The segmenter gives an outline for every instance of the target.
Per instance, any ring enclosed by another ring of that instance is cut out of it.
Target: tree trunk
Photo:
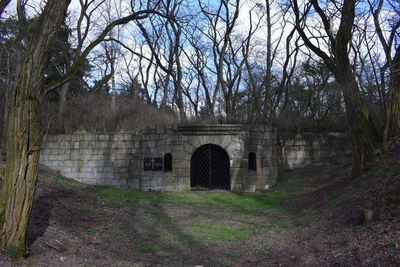
[[[33,96],[27,83],[29,76],[24,74],[14,89],[16,93],[11,110],[9,118],[9,138],[7,144],[7,158],[5,172],[5,177],[0,200],[0,215],[1,237],[1,245],[4,250],[12,256],[20,258],[25,256],[27,226],[35,192],[37,176],[37,166],[39,158],[40,141],[39,108],[39,103],[37,96]]]
[[[393,60],[390,70],[390,83],[391,91],[390,89],[391,94],[390,99],[390,121],[391,135],[395,135],[399,134],[400,126],[400,45],[396,48],[396,53]]]
[[[61,121],[64,113],[65,111],[69,89],[70,82],[67,82],[61,87],[59,95],[59,99],[58,114],[58,121]]]
[[[19,67],[18,76],[12,92],[11,105],[8,120],[8,128],[7,155],[5,173],[0,201],[0,248],[16,258],[20,258],[26,255],[26,236],[30,213],[36,188],[37,174],[37,168],[39,157],[41,136],[40,131],[40,104],[45,93],[43,87],[43,78],[47,70],[51,53],[54,47],[57,34],[65,17],[70,0],[48,0],[46,5],[36,24],[33,37],[28,44],[23,63]]]
[[[10,105],[11,101],[9,101],[9,100],[11,96],[11,91],[12,87],[11,82],[13,78],[12,77],[11,64],[10,60],[11,60],[9,53],[7,56],[7,71],[8,69],[7,78],[7,82],[4,88],[5,90],[4,112],[3,129],[1,133],[0,131],[0,152],[5,152],[6,150],[6,142],[8,134],[8,122],[7,124],[9,111],[10,109]]]
[[[384,111],[384,123],[382,133],[382,149],[385,151],[389,150],[389,139],[399,134],[400,126],[400,69],[400,46],[398,46],[394,57],[389,66],[390,76],[389,90],[385,99],[383,113]]]
[[[358,177],[371,159],[373,154],[373,147],[371,137],[369,122],[369,116],[367,108],[365,106],[356,81],[350,65],[344,66],[338,70],[335,77],[343,93],[346,109],[346,113],[350,130],[350,134],[352,143],[352,177]]]

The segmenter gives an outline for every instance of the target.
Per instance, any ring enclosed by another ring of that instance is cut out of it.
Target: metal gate
[[[193,154],[191,160],[191,190],[230,190],[229,163],[229,157],[225,150],[218,146],[210,144],[199,147]]]

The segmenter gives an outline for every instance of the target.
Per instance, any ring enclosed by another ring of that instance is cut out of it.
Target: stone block
[[[138,148],[136,149],[140,148],[140,142],[139,141],[135,141],[134,144],[134,148]]]
[[[104,141],[108,140],[109,136],[110,135],[104,134],[97,134],[96,139],[98,141]]]
[[[123,172],[120,172],[120,175],[119,175],[121,179],[128,179],[129,176],[127,171]]]
[[[105,141],[99,141],[97,144],[99,145],[101,149],[109,148],[109,142]]]
[[[112,180],[116,178],[116,175],[113,173],[106,173],[106,179]]]
[[[115,135],[115,139],[113,140],[120,141],[124,141],[125,136],[123,135],[125,134],[120,133]]]
[[[152,177],[150,184],[150,186],[154,188],[155,187],[157,187],[158,183],[157,179],[153,178]]]
[[[46,161],[48,158],[47,152],[46,154],[44,151],[41,151],[39,159],[39,161]]]
[[[191,154],[188,153],[188,152],[181,150],[183,151],[175,151],[173,148],[172,156],[174,160],[190,160]]]
[[[184,149],[183,150],[188,153],[192,153],[196,150],[196,146],[195,148],[190,142],[185,142],[184,147]]]
[[[154,141],[148,141],[147,143],[146,141],[145,147],[152,148],[156,146],[156,142]]]
[[[59,160],[58,163],[58,167],[65,167],[65,161],[63,160]]]
[[[230,136],[224,136],[222,140],[223,141],[219,143],[221,147],[222,147],[226,149],[232,142],[232,137]]]
[[[85,148],[89,149],[93,149],[96,148],[96,141],[89,141],[85,144],[87,144]]]
[[[66,176],[67,178],[76,179],[77,179],[78,176],[76,172],[62,172],[62,175]]]
[[[76,143],[78,143],[78,149],[84,149],[88,147],[88,141],[80,140]]]
[[[163,125],[157,125],[156,129],[156,133],[159,134],[161,134],[165,132],[165,126]]]
[[[93,179],[93,174],[91,173],[84,173],[80,172],[79,174],[79,178],[84,179]]]
[[[114,172],[114,168],[112,167],[106,166],[108,167],[104,167],[104,172],[109,173],[113,173]]]
[[[91,167],[82,167],[81,169],[80,167],[80,172],[83,173],[92,173],[93,172],[93,168]]]
[[[173,150],[176,151],[185,151],[185,146],[182,144],[175,144],[177,145],[172,146]]]
[[[84,178],[80,177],[81,182],[87,184],[91,185],[95,185],[96,183],[96,179]]]
[[[131,134],[126,133],[122,134],[122,140],[126,142],[129,141],[133,140],[132,139],[132,134]]]
[[[142,181],[142,187],[150,187],[151,185],[151,180],[147,178],[143,178]]]

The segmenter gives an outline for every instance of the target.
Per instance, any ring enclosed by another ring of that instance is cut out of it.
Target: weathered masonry
[[[44,136],[41,153],[40,163],[58,171],[65,176],[84,183],[106,185],[143,190],[179,191],[186,189],[198,190],[219,189],[252,192],[259,189],[265,189],[277,182],[279,161],[286,168],[300,167],[324,157],[345,153],[346,146],[337,146],[337,140],[343,140],[337,136],[288,135],[278,140],[276,130],[267,126],[252,126],[221,124],[211,125],[191,125],[157,126],[134,133],[122,133],[51,135]]]
[[[41,154],[41,163],[59,171],[62,175],[84,183],[108,185],[143,190],[154,190],[177,191],[185,189],[224,189],[236,191],[254,191],[258,189],[264,189],[276,182],[278,174],[278,162],[273,154],[276,146],[276,131],[266,126],[249,127],[240,125],[220,125],[216,124],[197,126],[190,125],[170,126],[158,126],[136,133],[49,135],[44,137]]]

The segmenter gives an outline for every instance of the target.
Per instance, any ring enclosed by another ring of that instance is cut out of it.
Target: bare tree
[[[265,35],[266,40],[262,43],[263,45],[262,49],[256,57],[257,61],[252,64],[246,60],[246,67],[248,75],[248,85],[251,92],[251,103],[253,116],[252,120],[259,122],[267,122],[273,125],[278,125],[279,116],[283,114],[281,111],[285,108],[287,102],[283,98],[287,93],[288,86],[297,64],[297,56],[299,52],[299,37],[295,37],[295,29],[291,22],[293,20],[289,11],[289,6],[285,5],[279,6],[277,2],[270,0],[266,0],[261,10],[262,16],[259,18],[262,22],[261,27],[266,28]],[[260,68],[260,64],[262,71],[261,76],[255,72],[255,68]]]
[[[111,10],[116,11],[120,11],[121,8],[109,0],[102,0],[98,1],[94,0],[79,0],[80,10],[79,14],[76,20],[76,24],[72,27],[77,30],[73,33],[75,38],[73,41],[74,48],[69,51],[63,51],[71,58],[71,62],[75,62],[81,55],[90,38],[90,33],[96,30],[99,26],[94,21],[100,17],[104,17],[104,22],[109,23],[116,19],[111,15]],[[106,66],[103,68],[98,68],[103,71],[103,76],[97,82],[93,90],[99,89],[111,79],[114,73],[115,69],[116,52],[115,45],[103,43],[103,54],[95,58],[101,60],[101,66]],[[71,85],[71,80],[62,85],[59,92],[58,120],[61,121],[66,105],[68,95]],[[113,37],[113,31],[109,31],[105,40],[111,40],[118,39]],[[65,75],[68,71],[69,64],[66,69],[59,69],[61,76]]]
[[[246,61],[249,57],[251,52],[250,46],[253,36],[260,26],[260,22],[255,22],[252,18],[254,6],[250,9],[248,14],[250,18],[247,33],[240,33],[234,29],[238,24],[239,13],[242,5],[240,1],[220,1],[218,5],[214,8],[208,7],[203,3],[199,1],[200,10],[207,23],[205,28],[199,29],[209,42],[211,47],[212,68],[206,65],[208,73],[216,75],[216,81],[214,86],[212,99],[207,89],[206,94],[206,100],[208,106],[215,105],[216,98],[220,93],[223,97],[224,111],[226,115],[227,121],[234,121],[236,109],[239,101],[242,97],[241,90],[243,90],[242,83],[242,75]],[[204,80],[205,73],[198,66],[200,76],[203,82],[203,88],[206,84]],[[194,62],[194,66],[200,62]],[[197,44],[192,44],[195,48]]]
[[[9,139],[7,143],[7,155],[4,178],[0,200],[0,247],[13,252],[15,257],[22,257],[26,255],[26,233],[36,187],[41,138],[40,119],[40,105],[45,95],[63,85],[73,77],[90,52],[107,37],[108,33],[116,26],[147,17],[149,13],[158,13],[151,5],[146,9],[132,12],[127,16],[119,18],[107,25],[104,29],[82,52],[69,69],[69,72],[58,80],[46,83],[43,78],[49,66],[50,56],[55,44],[54,40],[66,16],[70,0],[48,0],[36,23],[34,33],[27,43],[27,48],[24,54],[24,64],[19,65],[18,77],[13,88],[11,108],[9,114]],[[18,9],[24,9],[24,4],[18,1]],[[20,19],[26,19],[21,12]]]
[[[373,151],[372,141],[370,131],[368,111],[364,105],[349,57],[348,47],[352,37],[352,33],[355,16],[356,2],[355,0],[344,1],[342,5],[336,2],[332,8],[327,1],[325,11],[321,7],[319,1],[313,0],[304,6],[301,12],[297,0],[291,1],[296,18],[296,28],[306,46],[322,59],[327,66],[332,72],[343,94],[346,107],[348,121],[350,129],[352,144],[352,176],[358,176],[365,167],[372,157]],[[323,26],[324,35],[320,35],[313,40],[312,34],[314,33],[312,30],[308,31],[308,17],[312,8],[319,17]],[[336,31],[332,26],[332,19],[335,17],[330,17],[329,10],[336,10],[335,14],[340,15],[340,26]],[[318,43],[320,38],[328,47],[328,52],[321,46]]]
[[[200,86],[200,84],[204,94],[204,104],[203,111],[204,115],[214,117],[214,111],[216,98],[218,91],[216,90],[213,91],[213,87],[209,77],[208,65],[210,64],[210,59],[207,54],[209,52],[207,46],[202,39],[203,35],[199,34],[197,26],[187,27],[185,34],[189,43],[191,47],[190,49],[182,49],[187,59],[190,63],[191,67],[196,75],[197,85],[195,86]],[[197,21],[196,18],[193,18],[194,21]],[[194,108],[197,110],[199,107]]]
[[[177,106],[181,121],[186,120],[185,108],[183,98],[183,90],[182,86],[183,76],[183,69],[181,56],[182,52],[181,48],[182,30],[181,26],[179,24],[179,15],[183,0],[177,1],[167,0],[162,2],[162,6],[166,13],[170,15],[170,18],[155,17],[150,21],[150,25],[146,25],[137,21],[138,27],[145,38],[146,42],[150,49],[157,68],[161,70],[164,74],[158,73],[159,76],[162,77],[163,83],[163,96],[161,102],[161,107],[163,108],[167,107],[168,91],[171,81],[173,86],[173,91],[172,104]]]
[[[400,43],[397,43],[397,47],[393,48],[396,44],[394,39],[399,38],[398,33],[400,26],[399,11],[392,8],[391,12],[387,12],[391,17],[382,18],[382,11],[385,0],[381,0],[373,1],[369,0],[370,10],[373,15],[375,29],[385,56],[385,62],[380,68],[379,74],[380,76],[380,86],[382,98],[383,120],[382,135],[383,149],[388,150],[388,138],[395,135],[400,131],[400,49]],[[384,33],[382,28],[383,20],[392,21],[392,25],[388,34]],[[394,1],[387,0],[388,5],[392,7],[395,5]],[[389,72],[389,79],[388,86],[386,80],[387,72]],[[368,51],[369,55],[372,51]]]

